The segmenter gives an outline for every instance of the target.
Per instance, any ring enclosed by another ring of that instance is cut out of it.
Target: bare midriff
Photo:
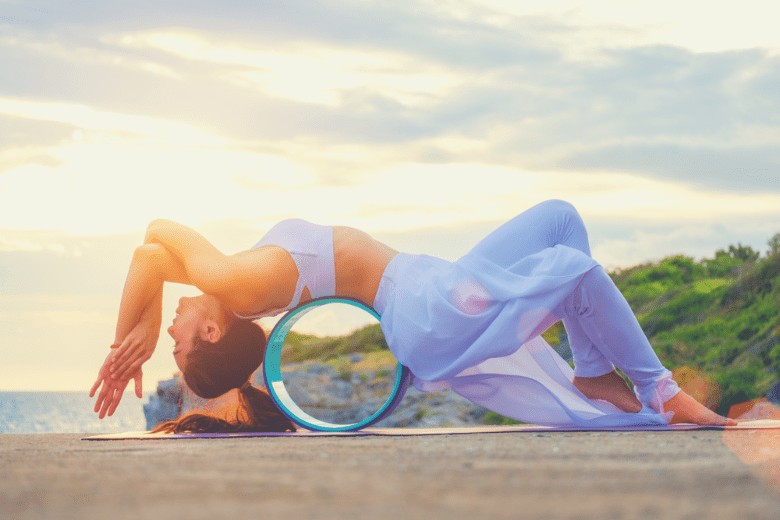
[[[399,252],[373,238],[365,232],[349,227],[337,226],[333,228],[334,256],[336,275],[336,296],[345,297],[356,299],[368,305],[373,304],[382,276],[388,264]]]

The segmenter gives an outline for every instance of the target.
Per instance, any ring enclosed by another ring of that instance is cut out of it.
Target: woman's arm
[[[165,248],[157,244],[146,244],[136,248],[128,272],[120,304],[119,312],[115,334],[114,344],[119,345],[142,319],[151,320],[156,320],[158,327],[161,322],[161,306],[163,285],[165,281],[190,284],[182,266]]]
[[[230,309],[240,314],[251,314],[259,308],[276,308],[284,306],[290,300],[298,274],[292,258],[287,253],[251,251],[228,256],[221,252],[200,234],[188,227],[168,220],[155,220],[148,227],[145,242],[162,246],[176,259],[182,270],[181,276],[205,293],[216,297]],[[289,294],[275,289],[281,286],[289,286]],[[294,272],[295,279],[290,278]]]
[[[158,337],[161,317],[162,288],[165,281],[194,285],[205,293],[217,295],[229,293],[230,281],[236,279],[236,263],[218,250],[201,235],[190,228],[167,220],[154,220],[147,228],[145,244],[136,249],[123,294],[115,338],[115,351],[111,372],[114,379],[130,378],[152,354]]]
[[[182,270],[180,276],[186,277],[188,283],[197,286],[203,293],[216,295],[224,292],[229,285],[233,275],[230,258],[221,252],[199,233],[188,227],[168,220],[158,219],[149,224],[145,239],[145,244],[158,244],[164,247],[177,261]]]
[[[278,283],[280,269],[279,260],[269,260],[267,256],[253,255],[226,256],[201,235],[192,229],[168,220],[155,220],[148,226],[144,243],[134,253],[122,297],[112,353],[106,360],[90,393],[91,397],[103,385],[94,409],[102,414],[112,414],[130,378],[136,379],[136,394],[141,390],[141,365],[152,356],[158,336],[161,319],[162,288],[165,281],[194,285],[205,293],[216,296],[231,309],[254,311],[257,305],[271,307],[279,302],[262,300],[269,294],[268,279]],[[275,296],[289,300],[290,295]],[[281,260],[292,263],[291,258]]]
[[[151,357],[156,346],[162,317],[162,289],[165,281],[189,283],[184,270],[178,260],[159,244],[147,244],[137,248],[133,255],[122,295],[112,351],[106,359],[90,392],[91,398],[100,387],[100,392],[95,404],[95,412],[99,413],[101,418],[114,412],[130,379],[135,379],[136,394],[140,399],[142,392],[142,364]],[[124,363],[117,365],[118,359]]]

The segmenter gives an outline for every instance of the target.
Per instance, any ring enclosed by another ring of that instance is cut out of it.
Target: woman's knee
[[[549,222],[547,226],[551,233],[550,239],[556,244],[563,244],[578,249],[589,256],[590,250],[588,235],[585,225],[579,213],[573,204],[559,199],[553,199],[541,203],[537,206],[539,210]]]
[[[559,199],[549,199],[537,204],[536,208],[543,209],[549,213],[567,217],[574,217],[581,220],[579,213],[574,205],[567,201]]]
[[[603,268],[599,265],[584,274],[576,288],[566,300],[564,305],[564,309],[567,314],[572,317],[580,317],[584,318],[593,317],[597,307],[610,303],[615,296],[616,288],[612,280]]]
[[[553,199],[545,203],[549,208],[552,211],[565,223],[566,227],[573,227],[584,231],[585,228],[583,220],[579,212],[573,204],[563,200]]]

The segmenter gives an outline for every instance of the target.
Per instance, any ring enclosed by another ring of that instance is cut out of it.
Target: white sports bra
[[[336,282],[332,227],[319,225],[300,219],[288,219],[280,222],[271,228],[251,249],[257,249],[264,246],[277,246],[287,251],[295,262],[299,275],[292,299],[286,307],[250,316],[236,315],[245,319],[256,319],[275,315],[293,308],[299,304],[304,288],[308,288],[312,298],[335,296]]]

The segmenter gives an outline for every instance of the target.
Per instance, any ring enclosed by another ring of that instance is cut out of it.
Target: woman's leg
[[[660,412],[665,411],[675,412],[671,422],[690,422],[708,424],[724,424],[727,420],[708,409],[680,390],[672,378],[671,372],[663,366],[654,351],[625,299],[606,272],[598,266],[586,274],[577,288],[563,305],[563,311],[572,321],[576,321],[601,354],[610,362],[621,369],[634,384],[636,394],[642,404]],[[581,380],[582,386],[578,385],[581,390],[591,388],[591,393],[584,391],[589,397],[605,398],[627,411],[634,411],[624,405],[624,393],[612,373],[589,380]],[[592,393],[606,390],[607,395],[601,396]],[[618,392],[618,396],[610,396],[610,392]]]
[[[647,405],[663,405],[666,410],[675,412],[674,422],[722,423],[725,419],[710,411],[683,392],[679,392],[670,374],[659,361],[626,301],[610,278],[600,267],[588,273],[579,288],[570,298],[560,316],[567,331],[575,362],[575,383],[588,397],[605,399],[628,411],[637,409],[638,401],[614,370],[614,365],[619,366],[637,387],[637,393]],[[572,205],[564,201],[552,200],[538,204],[501,226],[478,243],[469,253],[487,259],[503,267],[509,267],[523,257],[560,244],[576,249],[589,256],[590,252],[587,232],[580,216]]]
[[[468,253],[480,256],[504,267],[508,267],[523,258],[559,244],[578,249],[590,257],[590,250],[587,233],[581,217],[571,204],[561,200],[550,200],[541,203],[525,211],[504,224],[489,234]]]
[[[580,284],[564,303],[563,310],[569,320],[577,323],[582,331],[595,347],[611,364],[620,368],[634,384],[637,396],[642,404],[660,411],[664,403],[680,390],[671,378],[671,373],[663,366],[652,348],[636,318],[625,299],[608,275],[600,266],[586,273]],[[593,374],[587,377],[592,377],[600,374]]]
[[[549,200],[532,207],[504,224],[480,241],[469,253],[485,258],[498,265],[507,268],[515,263],[520,259],[557,245],[564,245],[580,251],[587,256],[591,255],[587,231],[581,217],[572,204],[558,200]],[[575,364],[575,375],[581,378],[593,378],[614,372],[614,366],[595,346],[576,319],[563,315],[562,320],[567,333]],[[624,400],[630,400],[633,395],[630,391],[625,393]]]

